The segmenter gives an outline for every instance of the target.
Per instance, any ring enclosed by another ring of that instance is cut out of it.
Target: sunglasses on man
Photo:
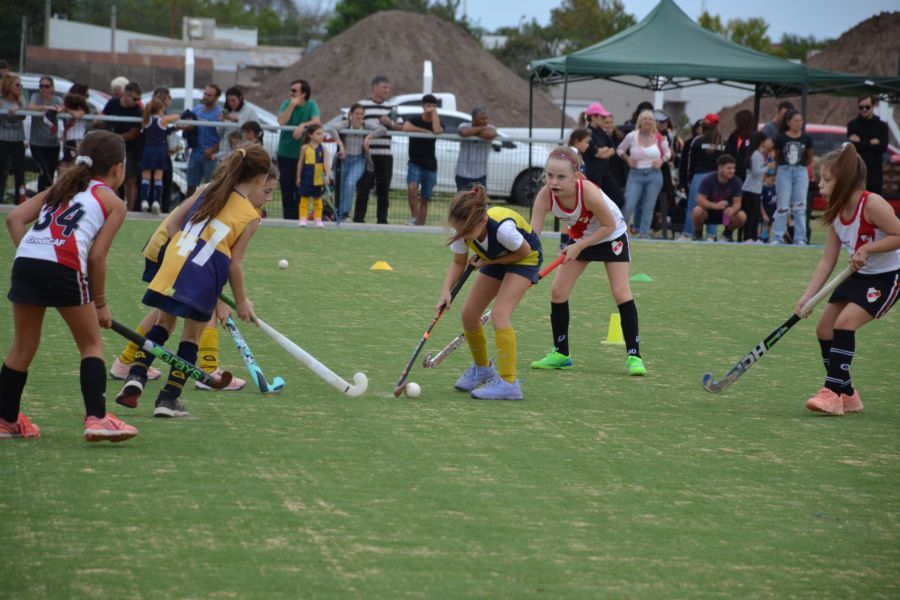
[[[867,111],[872,109],[873,107],[873,105],[869,104],[871,105],[859,105],[858,108],[861,111]]]

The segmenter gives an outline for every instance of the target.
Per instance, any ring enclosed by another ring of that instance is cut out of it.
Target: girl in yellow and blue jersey
[[[456,389],[471,392],[472,398],[492,400],[522,400],[523,396],[516,374],[516,339],[511,320],[512,313],[529,287],[537,282],[542,256],[540,240],[526,219],[514,211],[504,207],[488,207],[488,197],[483,186],[476,184],[471,190],[458,193],[451,203],[448,216],[451,233],[449,245],[453,255],[437,307],[438,311],[450,304],[451,288],[470,262],[479,272],[462,308],[462,321],[466,339],[473,357],[473,363],[455,383]],[[492,316],[497,354],[496,369],[489,357],[486,336],[480,317],[493,300]]]
[[[314,221],[317,227],[322,227],[323,202],[322,198],[325,186],[332,184],[329,156],[323,144],[325,132],[322,125],[313,123],[306,127],[307,141],[301,148],[298,164],[297,188],[300,197],[299,214],[300,218],[299,225],[304,228],[307,224],[308,208],[309,202],[313,201],[314,211]]]
[[[145,337],[160,345],[165,344],[178,316],[185,319],[177,355],[192,364],[196,362],[201,333],[216,309],[217,299],[227,280],[235,297],[237,315],[244,320],[255,319],[252,304],[245,294],[242,260],[251,239],[259,225],[260,216],[259,209],[265,201],[265,195],[257,193],[264,185],[271,169],[271,159],[261,146],[247,145],[236,150],[229,158],[224,169],[219,169],[201,199],[191,204],[184,203],[175,210],[167,229],[170,239],[161,263],[143,298],[144,304],[159,309],[158,320]],[[180,399],[186,375],[183,371],[173,368],[165,385],[157,398],[154,417],[181,417],[189,415]],[[154,357],[141,350],[137,352],[125,384],[116,401],[127,406],[135,406],[147,380],[147,371]]]

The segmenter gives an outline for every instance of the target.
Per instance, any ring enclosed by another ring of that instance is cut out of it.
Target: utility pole
[[[27,16],[23,14],[22,17],[21,38],[20,42],[19,63],[19,72],[26,72],[25,68],[27,35]]]
[[[51,10],[51,0],[45,0],[45,9],[44,40],[44,46],[48,48],[50,47],[50,32]]]
[[[117,11],[117,7],[114,3],[111,7],[111,47],[110,52],[112,53],[114,62],[117,62],[116,47],[116,31]]]

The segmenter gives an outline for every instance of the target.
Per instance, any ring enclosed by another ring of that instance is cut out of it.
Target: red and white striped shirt
[[[552,214],[568,227],[568,234],[572,240],[581,238],[586,235],[590,235],[599,229],[601,225],[594,215],[585,205],[583,201],[583,185],[595,185],[591,182],[580,178],[576,182],[576,206],[569,212],[560,205],[558,196],[548,188],[550,194]],[[623,216],[617,205],[600,189],[601,196],[616,220],[616,225],[614,231],[602,239],[597,241],[594,245],[600,244],[617,238],[626,232],[627,227]]]
[[[97,193],[100,188],[110,188],[100,181],[92,180],[86,190],[75,195],[70,201],[55,208],[45,205],[41,211],[40,216],[21,241],[17,249],[16,258],[22,257],[55,262],[87,275],[87,256],[91,245],[108,217],[107,211]]]
[[[833,227],[842,245],[852,256],[860,246],[870,242],[876,242],[886,237],[886,233],[876,227],[865,219],[865,208],[870,192],[864,191],[861,196],[852,217],[846,221],[841,214],[833,223]],[[858,272],[862,274],[876,274],[895,271],[900,269],[900,250],[870,254],[867,259],[866,263]]]

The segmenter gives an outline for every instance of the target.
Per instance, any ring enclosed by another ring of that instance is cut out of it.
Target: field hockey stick
[[[235,345],[241,356],[250,374],[251,378],[256,384],[260,392],[264,393],[278,393],[283,390],[285,383],[281,377],[276,376],[270,385],[267,380],[248,345],[238,329],[232,317],[229,316],[225,324],[230,333]]]
[[[257,316],[254,321],[260,329],[294,358],[306,366],[322,379],[346,395],[355,397],[360,395],[366,391],[368,383],[365,373],[357,372],[354,376],[354,384],[350,384],[274,328],[269,325]],[[219,298],[234,308],[234,301],[223,292]]]
[[[739,377],[758,361],[801,319],[809,315],[821,300],[832,293],[836,287],[842,283],[852,272],[850,267],[848,266],[829,282],[802,306],[799,314],[794,314],[758,344],[718,381],[713,379],[712,373],[708,372],[702,376],[702,385],[707,392],[717,393],[723,391],[733,384]]]
[[[474,269],[474,265],[470,262],[453,286],[450,292],[450,302],[442,305],[418,343],[403,372],[393,392],[395,397],[399,397],[405,390],[409,374],[416,360],[424,345],[430,337],[431,332],[444,313],[447,311],[458,293]]]
[[[422,365],[425,368],[433,368],[439,365],[465,341],[465,334],[461,333],[436,354],[426,353]],[[549,265],[542,270],[539,274],[538,282],[551,272],[564,261],[565,255],[564,253],[559,256]],[[492,311],[489,310],[481,316],[481,325],[484,326],[490,320]]]
[[[223,389],[231,383],[233,376],[229,371],[223,371],[220,377],[215,378],[193,364],[189,363],[182,358],[118,322],[113,319],[111,328],[117,333],[175,369],[183,372],[188,376],[214,389]]]
[[[341,220],[341,216],[338,211],[333,201],[333,197],[332,193],[331,188],[327,183],[325,186],[325,192],[323,198],[335,216],[336,226],[340,227]]]

